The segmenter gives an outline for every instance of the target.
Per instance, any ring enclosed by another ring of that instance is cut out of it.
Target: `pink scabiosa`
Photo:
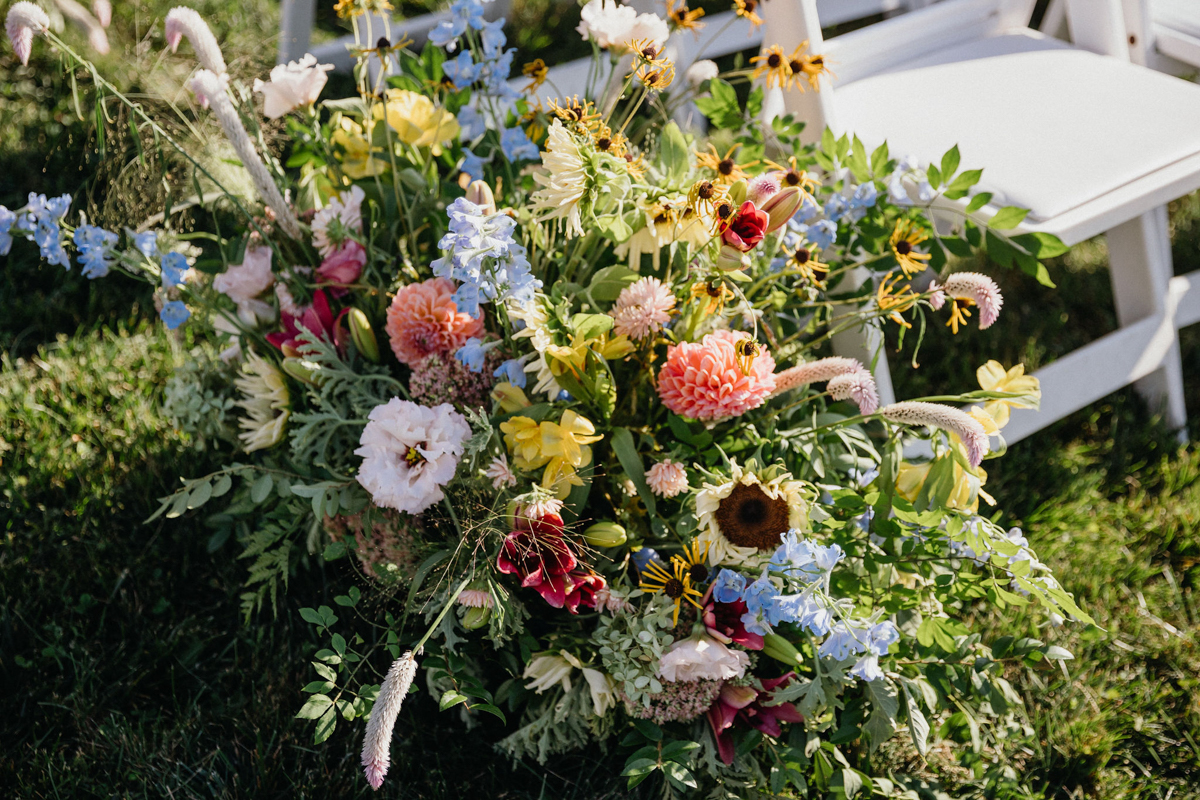
[[[414,654],[409,650],[393,663],[386,676],[370,713],[361,758],[367,780],[374,790],[379,790],[390,765],[390,743],[395,723],[403,701],[409,690],[416,673],[417,665]]]
[[[471,430],[467,420],[447,403],[431,408],[393,397],[388,403],[375,407],[370,413],[355,454],[364,458],[356,479],[371,495],[376,505],[418,515],[444,498],[442,487],[453,478]]]
[[[168,12],[165,21],[165,35],[168,46],[175,52],[182,38],[186,36],[191,44],[202,67],[219,76],[226,72],[226,67],[219,45],[204,19],[193,9],[181,6],[173,8]]]
[[[776,374],[774,396],[795,388],[818,382],[827,382],[830,393],[837,400],[853,399],[863,414],[873,413],[878,408],[878,395],[873,377],[857,359],[842,357],[829,357],[797,365]]]
[[[484,332],[483,320],[458,311],[453,295],[456,287],[453,282],[445,278],[433,278],[422,282],[400,287],[388,309],[386,329],[393,352],[401,363],[412,366],[433,354],[445,354],[457,351],[469,338],[482,336]]]
[[[658,279],[653,277],[644,277],[622,290],[611,312],[615,320],[614,331],[617,335],[624,335],[638,340],[650,337],[660,331],[670,319],[670,313],[676,303],[676,299],[671,290]]]
[[[344,243],[349,233],[362,233],[363,228],[362,211],[362,204],[365,198],[365,191],[360,186],[353,186],[348,190],[340,193],[331,199],[327,205],[315,213],[312,220],[313,244],[324,257],[328,257]]]
[[[658,394],[667,408],[680,416],[703,420],[714,420],[738,416],[761,405],[775,388],[774,360],[764,348],[753,343],[748,333],[719,330],[705,336],[699,343],[686,342],[668,348],[667,359],[658,376]],[[751,348],[759,352],[751,355]]]
[[[969,461],[972,467],[978,467],[982,460],[989,450],[988,434],[982,424],[969,414],[959,409],[944,405],[924,402],[900,402],[881,408],[879,413],[884,419],[902,424],[934,427],[952,432],[960,438],[966,448]]]
[[[37,4],[23,0],[10,6],[6,18],[6,33],[18,58],[22,65],[27,65],[32,51],[32,42],[35,35],[44,34],[49,28],[49,17]]]
[[[979,326],[981,330],[988,328],[997,320],[1003,303],[1003,297],[997,284],[989,277],[980,273],[962,272],[953,274],[941,285],[935,282],[929,287],[933,293],[930,298],[930,304],[934,310],[940,310],[948,297],[955,301],[950,320],[947,324],[956,333],[969,314],[969,305],[976,305],[979,309]]]
[[[669,498],[677,496],[688,489],[688,480],[685,468],[682,464],[667,459],[652,466],[645,474],[648,485],[652,492],[660,497]]]

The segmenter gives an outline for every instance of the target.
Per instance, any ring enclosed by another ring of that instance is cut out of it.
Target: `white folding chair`
[[[1200,273],[1173,279],[1165,203],[1200,188],[1200,87],[1130,64],[1120,0],[1072,0],[1068,6],[1075,47],[1027,28],[1034,0],[951,0],[823,42],[815,0],[764,4],[770,42],[789,48],[805,39],[832,64],[838,80],[825,80],[820,93],[786,93],[782,106],[808,121],[812,131],[854,132],[870,147],[887,140],[893,155],[915,155],[922,163],[933,163],[957,143],[964,163],[985,168],[980,189],[994,192],[994,205],[979,214],[983,218],[1002,204],[1032,209],[1023,229],[1050,232],[1072,245],[1103,232],[1107,236],[1116,309],[1121,328],[1037,371],[1044,391],[1041,412],[1015,414],[1004,435],[1014,442],[1132,382],[1176,430],[1186,425],[1177,328],[1200,320]],[[878,338],[834,342],[844,353],[869,360],[880,347]]]
[[[1195,74],[1200,67],[1200,3],[1195,0],[1122,0],[1130,58],[1133,62],[1155,70],[1177,75]],[[1066,40],[1071,40],[1065,3],[1061,0],[1051,0],[1039,28],[1042,32]]]

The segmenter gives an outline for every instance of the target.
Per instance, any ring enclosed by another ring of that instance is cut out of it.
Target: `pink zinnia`
[[[615,320],[614,330],[616,334],[628,336],[633,339],[643,339],[660,331],[666,323],[670,321],[670,312],[676,304],[676,299],[671,290],[658,279],[651,277],[644,277],[622,290],[611,312]]]
[[[751,338],[746,333],[720,330],[705,336],[700,343],[685,343],[667,348],[667,359],[658,376],[658,394],[668,409],[681,416],[703,420],[712,420],[738,416],[761,405],[775,388],[774,359],[760,344],[760,352],[752,361],[747,372],[743,372],[736,350],[738,341]]]
[[[684,465],[667,460],[654,464],[645,474],[646,480],[652,492],[660,497],[671,498],[687,490],[689,485]]]
[[[412,366],[430,355],[449,353],[458,350],[469,338],[481,336],[484,331],[483,320],[458,311],[452,296],[456,286],[446,278],[433,278],[420,283],[407,285],[400,288],[388,309],[386,328],[392,349],[400,363]]]

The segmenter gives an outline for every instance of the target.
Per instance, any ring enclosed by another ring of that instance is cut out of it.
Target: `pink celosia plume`
[[[94,14],[102,27],[107,28],[111,24],[112,8],[110,0],[93,0],[91,7]]]
[[[776,386],[772,396],[813,383],[828,382],[828,389],[835,400],[853,399],[863,414],[873,413],[878,407],[878,395],[873,377],[857,359],[843,357],[829,357],[795,366],[776,374]]]
[[[390,743],[395,723],[403,701],[415,676],[417,666],[414,654],[410,650],[394,662],[386,675],[369,717],[361,758],[366,777],[373,789],[379,790],[390,766]]]
[[[705,336],[701,342],[686,342],[668,348],[667,359],[658,376],[658,394],[667,408],[681,416],[704,420],[712,420],[738,416],[761,405],[775,388],[774,360],[764,347],[757,345],[759,352],[752,360],[738,357],[737,348],[739,341],[751,338],[748,333],[720,330]],[[744,373],[742,367],[748,363],[748,368]]]
[[[858,407],[861,414],[872,414],[877,410],[879,401],[876,383],[871,373],[863,368],[854,371],[841,374],[828,381],[827,387],[832,397],[836,400],[852,400]]]
[[[997,284],[989,277],[980,273],[963,272],[952,274],[943,285],[934,284],[930,286],[934,293],[930,300],[931,305],[936,311],[942,307],[946,297],[971,299],[979,307],[979,326],[981,330],[989,327],[997,320],[1003,304],[1003,297]]]
[[[203,18],[195,10],[185,7],[175,7],[168,12],[165,22],[165,38],[172,51],[175,52],[182,38],[186,36],[191,44],[202,67],[218,75],[226,73],[226,66],[217,41]]]
[[[977,467],[989,450],[988,435],[982,425],[973,417],[959,409],[944,405],[924,402],[901,402],[887,406],[880,410],[880,415],[889,421],[910,425],[921,425],[934,427],[952,432],[961,439],[967,450],[968,460],[972,466]]]
[[[6,17],[6,32],[16,54],[22,65],[27,65],[31,54],[33,37],[45,33],[49,27],[49,18],[39,6],[26,0],[21,0],[10,7]]]

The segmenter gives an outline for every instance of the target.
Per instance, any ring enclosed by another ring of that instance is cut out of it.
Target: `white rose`
[[[749,657],[745,652],[732,650],[709,636],[703,635],[676,642],[660,660],[658,674],[665,680],[671,682],[687,682],[703,680],[727,680],[742,677],[749,664]]]
[[[254,91],[264,94],[264,115],[271,119],[276,119],[286,114],[297,107],[314,103],[328,80],[325,73],[333,69],[333,64],[318,65],[315,56],[307,54],[299,61],[294,61],[274,67],[270,73],[270,81],[265,83],[257,78],[253,87]]]

